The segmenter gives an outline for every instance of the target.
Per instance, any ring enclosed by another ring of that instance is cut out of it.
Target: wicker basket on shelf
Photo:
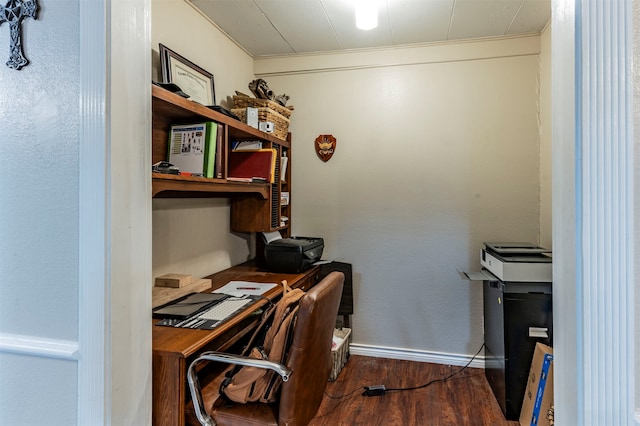
[[[273,135],[282,140],[286,140],[290,121],[289,119],[269,108],[258,108],[258,118],[259,122],[270,122],[274,123],[274,130]],[[244,108],[234,108],[230,111],[235,114],[241,121],[246,122],[246,107]]]
[[[258,122],[271,122],[275,125],[273,135],[282,140],[286,140],[292,111],[292,108],[288,108],[281,105],[276,102],[270,100],[253,98],[246,96],[235,95],[233,98],[233,107],[231,111],[240,118],[241,121],[246,122],[246,107],[258,108]]]
[[[281,115],[286,119],[290,119],[292,108],[285,107],[274,101],[263,99],[252,98],[247,96],[233,95],[233,108],[244,108],[248,107],[259,108],[268,108],[276,112]]]

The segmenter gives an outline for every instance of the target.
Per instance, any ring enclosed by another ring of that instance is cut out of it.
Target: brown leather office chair
[[[299,426],[308,424],[315,415],[321,403],[332,365],[331,344],[344,281],[344,274],[340,272],[332,272],[306,293],[300,302],[297,320],[293,334],[293,339],[288,354],[286,365],[217,352],[205,352],[190,364],[188,374],[189,385],[196,415],[201,424],[208,426],[275,425]],[[218,398],[208,412],[202,403],[202,396],[196,373],[197,365],[207,361],[211,361],[242,365],[249,365],[274,370],[283,377],[279,400],[271,404],[260,403],[226,404],[225,398]]]

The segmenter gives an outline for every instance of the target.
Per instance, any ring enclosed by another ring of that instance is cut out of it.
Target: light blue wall
[[[59,341],[76,341],[78,336],[78,193],[79,65],[78,1],[41,2],[37,21],[27,17],[22,24],[24,52],[31,63],[19,71],[4,66],[9,54],[9,25],[0,25],[0,332],[3,344],[0,354],[0,425],[69,425],[75,423],[77,408],[77,368],[76,361],[11,352],[20,336],[32,342],[41,341],[46,346]]]
[[[77,365],[75,361],[8,353],[0,353],[0,424],[10,426],[44,425],[51,426],[71,426],[76,424]]]
[[[634,86],[634,118],[635,176],[634,183],[636,188],[635,193],[638,194],[638,188],[640,188],[640,0],[633,0],[633,35],[634,57],[633,88]],[[636,358],[635,385],[635,392],[636,422],[640,425],[640,279],[638,276],[638,267],[636,265],[635,279],[635,352]],[[640,266],[640,230],[636,224],[634,252],[635,254],[634,264]],[[636,197],[634,207],[634,220],[637,225],[640,221],[640,197]]]

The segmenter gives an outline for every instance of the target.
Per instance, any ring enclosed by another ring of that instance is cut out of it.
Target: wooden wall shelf
[[[291,142],[279,139],[268,133],[264,133],[241,122],[162,88],[154,85],[152,91],[152,163],[167,160],[167,144],[171,125],[181,123],[192,123],[202,121],[214,121],[224,125],[223,152],[223,175],[226,177],[226,159],[229,147],[229,141],[236,140],[261,140],[268,144],[277,144],[288,147]],[[226,178],[215,179],[178,176],[152,173],[152,197],[200,197],[231,196],[235,194],[255,193],[266,200],[271,192],[267,184],[253,184],[227,181]]]
[[[277,149],[278,157],[283,156],[291,157],[291,134],[284,140],[249,126],[240,121],[154,85],[152,89],[152,164],[166,160],[171,125],[212,121],[222,124],[223,132],[221,158],[222,165],[220,178],[189,177],[157,173],[152,173],[152,197],[169,198],[231,197],[232,201],[231,229],[235,232],[258,232],[280,230],[284,237],[290,235],[290,204],[281,204],[281,192],[291,193],[291,167],[289,162],[284,169],[280,171],[281,161],[276,162],[276,180],[273,184],[257,183],[246,183],[227,180],[228,159],[233,141],[258,140],[263,141],[263,147]]]
[[[289,146],[289,141],[277,138],[271,134],[260,131],[242,122],[218,112],[214,110],[171,92],[158,86],[152,85],[152,106],[154,119],[160,117],[170,121],[169,125],[181,122],[191,122],[201,120],[212,120],[225,125],[230,139],[259,139],[269,142]]]
[[[229,196],[229,194],[241,194],[252,193],[257,194],[263,199],[268,199],[270,191],[268,184],[229,182],[225,179],[213,179],[198,177],[189,177],[163,174],[159,173],[152,173],[152,196],[159,198],[174,198],[205,197],[218,195],[223,196]]]

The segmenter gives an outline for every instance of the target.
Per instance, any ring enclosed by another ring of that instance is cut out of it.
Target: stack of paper
[[[277,283],[265,283],[242,281],[231,281],[220,288],[213,291],[215,293],[223,293],[238,297],[249,295],[259,296],[276,287]]]
[[[255,150],[262,149],[263,146],[262,141],[238,141],[233,144],[233,151],[248,150]]]

